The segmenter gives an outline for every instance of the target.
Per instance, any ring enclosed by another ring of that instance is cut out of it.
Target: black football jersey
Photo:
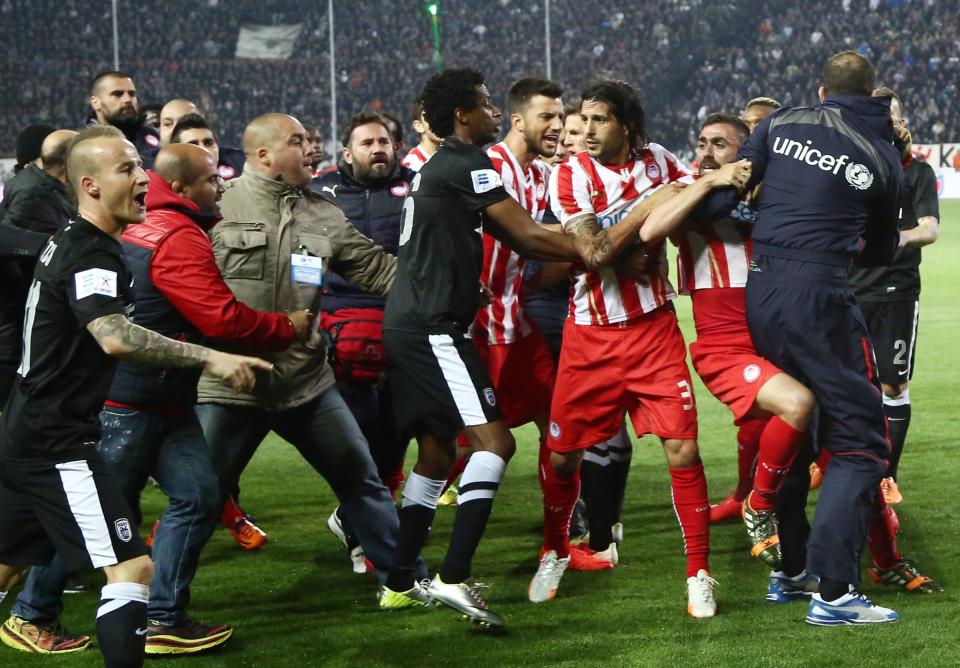
[[[857,299],[861,301],[911,301],[919,298],[921,284],[920,275],[921,249],[916,247],[900,248],[891,264],[885,267],[855,268],[851,274],[851,283],[855,287]],[[904,168],[904,180],[898,228],[902,230],[915,228],[920,218],[933,216],[939,220],[939,203],[937,193],[935,172],[929,164],[914,159]]]
[[[415,177],[403,205],[397,276],[388,297],[385,311],[384,328],[433,333],[447,332],[455,329],[465,333],[479,306],[479,283],[483,259],[483,212],[485,208],[509,197],[489,158],[481,148],[449,137]]]
[[[131,275],[124,262],[121,245],[118,241],[89,222],[78,218],[52,237],[41,252],[28,294],[24,317],[22,358],[16,381],[3,413],[0,425],[0,457],[10,459],[32,459],[57,462],[87,456],[100,437],[99,414],[114,373],[116,361],[104,353],[86,326],[95,319],[117,313],[132,316],[134,305]]]

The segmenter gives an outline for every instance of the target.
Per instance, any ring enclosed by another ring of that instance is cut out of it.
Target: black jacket
[[[354,227],[392,255],[398,255],[403,203],[410,188],[410,184],[416,173],[397,162],[389,178],[382,184],[374,186],[365,186],[354,180],[351,166],[341,161],[337,168],[313,179],[312,190],[339,208]],[[386,297],[367,293],[336,274],[327,271],[321,306],[326,311],[334,311],[343,308],[373,308],[384,309]]]
[[[136,148],[141,158],[144,169],[151,169],[157,154],[160,149],[159,131],[151,126],[145,124],[142,118],[132,130],[123,130],[125,136]],[[93,125],[99,123],[92,109],[87,115],[86,124]]]
[[[76,213],[75,207],[68,196],[64,184],[33,164],[23,169],[5,185],[3,201],[0,205],[0,218],[6,223],[22,229],[52,235],[66,224]]]
[[[223,146],[219,147],[219,158],[218,171],[221,177],[225,180],[229,180],[238,176],[243,172],[245,161],[245,155],[241,149]]]

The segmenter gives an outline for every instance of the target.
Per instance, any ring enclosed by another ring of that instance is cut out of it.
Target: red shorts
[[[759,355],[754,348],[748,330],[741,333],[713,335],[707,338],[702,337],[690,345],[690,355],[693,366],[709,391],[733,412],[736,424],[740,423],[754,405],[760,388],[774,375],[781,373],[780,369]]]
[[[665,439],[695,439],[697,435],[697,415],[691,379],[687,365],[685,345],[672,307],[663,307],[623,326],[602,326],[576,325],[571,318],[566,321],[551,414],[549,448],[559,452],[567,452],[585,448],[612,437],[619,431],[624,413],[628,412],[638,436],[650,433]]]
[[[481,357],[486,366],[492,381],[502,415],[508,427],[513,428],[530,422],[539,415],[548,416],[556,372],[553,358],[542,335],[537,328],[533,327],[531,333],[508,344],[491,344],[485,339],[472,339]]]

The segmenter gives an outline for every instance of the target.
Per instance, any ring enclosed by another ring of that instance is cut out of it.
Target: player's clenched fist
[[[235,393],[246,393],[252,391],[256,382],[255,370],[272,371],[274,365],[259,358],[234,355],[212,350],[204,365],[205,370],[212,375],[228,382]]]
[[[717,181],[717,187],[731,186],[742,192],[745,188],[750,178],[752,171],[752,165],[748,159],[743,159],[738,161],[726,164],[718,169],[711,172],[706,178],[710,178]]]

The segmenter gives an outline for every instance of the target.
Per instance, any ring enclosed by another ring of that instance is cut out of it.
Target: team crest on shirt
[[[129,521],[125,518],[117,519],[114,524],[116,533],[119,539],[124,542],[130,542],[133,536]]]
[[[397,197],[406,197],[410,190],[410,186],[405,182],[402,182],[391,187],[389,191],[392,196]]]
[[[496,396],[492,388],[485,388],[483,391],[484,398],[488,405],[492,407],[496,405]]]
[[[874,178],[873,174],[865,165],[858,163],[849,163],[845,169],[845,177],[848,183],[857,190],[866,190],[872,185]]]
[[[151,146],[155,147],[159,146],[159,139],[152,134],[146,134],[144,137],[145,142]]]
[[[217,168],[220,177],[224,180],[228,180],[233,178],[237,176],[237,170],[233,167],[229,165],[221,164]]]
[[[753,383],[761,376],[761,369],[759,365],[755,364],[748,364],[743,370],[743,377],[746,383]]]
[[[536,200],[542,200],[546,193],[546,185],[542,182],[538,182],[536,188]]]
[[[659,180],[661,177],[661,169],[657,163],[652,162],[646,164],[645,171],[647,178],[653,181]]]
[[[561,429],[557,422],[551,421],[549,425],[549,432],[551,437],[555,439],[559,438],[561,433]]]

